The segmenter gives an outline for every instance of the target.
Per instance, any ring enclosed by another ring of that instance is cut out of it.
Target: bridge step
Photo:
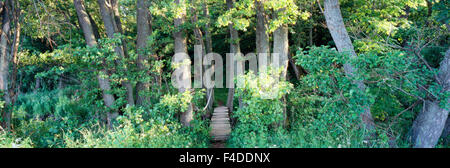
[[[212,139],[212,141],[225,141],[228,139],[231,132],[231,126],[230,121],[228,108],[223,106],[214,109],[214,111],[213,116],[212,116],[210,125],[211,129],[210,135]]]

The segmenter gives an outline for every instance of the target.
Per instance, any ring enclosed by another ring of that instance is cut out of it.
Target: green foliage
[[[342,65],[345,64],[348,56],[327,47],[311,47],[309,51],[298,50],[296,57],[298,65],[302,65],[308,73],[300,82],[294,93],[289,96],[290,102],[289,108],[291,117],[290,125],[297,140],[294,144],[304,147],[369,147],[370,145],[385,146],[385,142],[381,139],[377,140],[366,140],[365,138],[369,133],[361,127],[361,122],[359,115],[363,112],[365,107],[374,103],[373,96],[369,93],[361,92],[357,85],[352,82],[352,79],[345,75]],[[355,74],[356,79],[361,78],[361,76]]]
[[[79,93],[82,91],[74,88],[59,91],[30,93],[19,97],[18,104],[14,111],[14,115],[13,119],[16,132],[14,137],[20,137],[26,140],[14,139],[10,136],[2,135],[0,137],[6,139],[0,147],[5,147],[14,143],[18,145],[23,143],[22,147],[83,147],[155,147],[159,148],[166,147],[207,147],[209,143],[208,122],[201,120],[203,112],[196,112],[195,121],[192,122],[192,127],[186,128],[181,125],[177,117],[188,101],[198,102],[202,101],[203,94],[190,95],[186,94],[164,96],[160,103],[155,104],[153,108],[135,107],[125,107],[124,114],[117,119],[116,127],[110,131],[101,120],[104,116],[105,112],[92,110],[95,104],[85,103],[90,101],[90,97],[82,97],[90,94]]]
[[[245,75],[240,77],[236,80],[243,82],[243,88],[237,88],[237,92],[236,99],[240,97],[245,105],[245,108],[240,108],[234,112],[233,117],[237,119],[238,123],[233,130],[231,137],[228,143],[232,147],[272,147],[272,142],[267,139],[281,127],[283,120],[283,110],[284,106],[283,101],[278,101],[281,99],[288,93],[292,86],[289,82],[279,80],[279,71],[275,70],[270,70],[266,73],[262,73],[258,75],[254,75],[252,71]]]
[[[161,102],[157,104],[147,112],[144,108],[126,107],[124,115],[117,119],[118,125],[115,129],[111,130],[95,125],[91,128],[84,128],[79,130],[81,138],[71,137],[71,133],[64,135],[64,142],[66,146],[72,148],[76,147],[87,148],[163,148],[167,148],[208,147],[209,136],[207,122],[200,120],[202,113],[196,113],[196,119],[192,122],[192,126],[188,128],[182,126],[175,117],[179,112],[185,108],[187,103],[191,97],[185,94],[173,96],[169,95],[162,98]]]
[[[270,13],[269,11],[275,11],[274,13],[278,17],[269,21],[269,33],[275,31],[279,27],[284,24],[295,24],[298,16],[305,20],[309,18],[311,14],[308,12],[300,12],[294,0],[266,0],[261,2],[263,2],[264,10]],[[217,22],[217,26],[222,27],[228,26],[229,24],[233,23],[234,28],[246,31],[250,25],[251,21],[251,17],[255,15],[255,0],[243,0],[235,3],[235,7],[227,11],[219,17]]]
[[[394,50],[389,52],[373,51],[362,54],[352,60],[347,56],[327,47],[311,47],[307,53],[299,49],[296,58],[298,64],[305,68],[308,73],[301,82],[296,93],[292,97],[292,118],[300,121],[302,129],[316,130],[308,126],[331,126],[316,135],[325,134],[325,131],[332,132],[339,130],[344,132],[331,136],[335,138],[344,135],[365,135],[364,130],[360,130],[359,122],[359,116],[363,111],[365,107],[371,107],[372,114],[377,122],[377,131],[379,138],[369,143],[364,144],[357,140],[363,140],[362,136],[350,138],[353,143],[349,147],[359,147],[367,144],[384,146],[388,143],[380,137],[386,136],[387,140],[394,141],[406,134],[412,122],[416,113],[420,110],[415,102],[426,97],[424,93],[420,91],[425,86],[433,82],[433,71],[428,70],[421,62],[412,61],[417,57],[404,52]],[[357,69],[353,77],[346,76],[343,70],[344,63],[348,63]],[[367,85],[366,92],[361,92],[352,80],[361,80]],[[427,93],[433,95],[442,95],[447,93],[440,93],[439,89],[427,89]],[[297,121],[293,121],[295,129]]]
[[[123,116],[118,119],[120,125],[114,130],[108,130],[100,127],[97,132],[95,129],[84,129],[80,130],[81,138],[79,139],[75,139],[69,136],[64,137],[67,147],[72,148],[76,147],[87,148],[113,148],[162,148],[170,148],[201,147],[207,147],[208,143],[204,139],[197,139],[201,134],[201,132],[196,133],[186,128],[182,128],[181,124],[175,121],[164,121],[153,119],[147,120],[144,122],[142,109],[138,109],[134,110],[128,110]]]
[[[147,37],[147,47],[137,49],[135,42],[137,34],[136,1],[118,0],[122,34],[115,34],[115,38],[107,38],[96,0],[87,0],[83,2],[94,29],[98,29],[97,46],[86,47],[82,30],[72,1],[33,0],[19,0],[21,11],[21,36],[17,60],[11,60],[10,73],[14,72],[13,63],[18,69],[17,75],[9,77],[16,80],[16,88],[7,88],[18,96],[12,109],[12,130],[5,132],[0,127],[0,147],[84,147],[209,147],[209,122],[203,109],[206,104],[204,89],[196,89],[191,92],[179,93],[170,83],[172,68],[171,62],[174,46],[173,32],[185,31],[188,52],[193,53],[194,35],[191,31],[196,27],[206,32],[206,24],[211,25],[208,31],[212,37],[212,49],[224,56],[229,50],[230,44],[228,26],[231,22],[238,31],[241,53],[253,52],[255,48],[255,0],[238,0],[229,11],[225,0],[181,0],[178,6],[171,0],[151,1],[150,8],[152,34]],[[435,80],[444,53],[448,48],[449,1],[440,0],[433,1],[417,0],[339,0],[346,27],[352,39],[358,57],[352,58],[333,49],[334,42],[330,35],[323,14],[323,1],[309,0],[261,0],[268,18],[267,23],[269,37],[280,25],[289,25],[290,51],[301,70],[306,73],[297,81],[292,80],[292,74],[287,74],[291,81],[280,81],[276,79],[280,72],[273,69],[261,74],[249,73],[239,78],[244,87],[236,89],[234,108],[242,100],[244,107],[234,109],[232,118],[237,119],[227,146],[237,147],[388,147],[396,143],[398,147],[410,147],[406,140],[413,121],[422,107],[422,100],[427,99],[440,101],[441,108],[449,108],[448,100],[450,96]],[[150,89],[139,92],[150,99],[140,106],[127,106],[126,89],[121,85],[126,80],[134,87],[141,82],[149,84]],[[367,140],[368,132],[362,128],[360,115],[366,107],[370,107],[376,126],[376,136]],[[110,92],[116,100],[112,108],[105,107],[97,76],[107,79],[112,83]],[[190,102],[194,103],[194,119],[189,127],[183,127],[179,121],[180,113],[186,110]],[[227,89],[215,89],[215,105],[226,103]],[[120,114],[110,129],[106,125],[107,113],[113,110]],[[138,53],[149,59],[144,64],[144,71],[136,66]],[[185,23],[177,30],[173,27],[174,20],[184,14]],[[1,91],[0,107],[3,113],[10,108],[3,99],[6,92]],[[354,76],[348,76],[344,71],[344,64],[352,65],[355,69]],[[124,46],[128,49],[124,58],[114,51],[119,46]],[[367,86],[364,93],[354,82],[361,81]],[[203,4],[209,8],[209,15],[203,15]],[[442,139],[438,147],[447,147]],[[193,24],[194,13],[199,20]],[[15,20],[11,26],[16,26]]]
[[[6,133],[2,131],[0,131],[0,148],[31,148],[32,146],[32,144],[29,138],[24,139],[18,138],[14,138]]]
[[[73,130],[91,122],[95,122],[95,120],[90,120],[94,115],[94,111],[88,111],[92,109],[90,105],[84,104],[83,98],[77,93],[73,94],[72,92],[79,92],[79,90],[71,90],[70,88],[65,90],[57,90],[49,92],[47,91],[27,94],[19,97],[14,113],[13,119],[14,125],[18,128],[16,134],[22,137],[29,137],[35,147],[56,147],[62,145],[62,134],[66,131]]]

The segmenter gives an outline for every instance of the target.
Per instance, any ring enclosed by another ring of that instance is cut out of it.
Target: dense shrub
[[[0,132],[0,148],[30,148],[32,147],[32,143],[30,139],[28,138],[24,139],[20,138],[14,138],[14,137],[3,132]]]
[[[279,81],[279,71],[274,70],[270,70],[266,73],[261,73],[258,75],[254,75],[252,71],[246,75],[239,77],[238,82],[242,81],[243,86],[237,89],[236,99],[240,97],[246,107],[240,108],[234,112],[233,117],[237,119],[237,124],[233,130],[229,142],[229,146],[234,147],[270,147],[277,144],[268,139],[279,129],[282,129],[284,114],[283,110],[285,105],[281,100],[289,91],[293,85],[285,81]]]
[[[179,112],[185,109],[189,101],[203,105],[203,92],[199,91],[194,96],[187,93],[163,96],[160,102],[150,107],[127,107],[123,109],[123,115],[118,118],[113,129],[108,129],[102,119],[104,113],[103,109],[93,108],[97,105],[90,103],[91,95],[74,87],[71,87],[61,90],[34,92],[24,94],[19,96],[13,115],[14,135],[1,134],[2,141],[0,147],[89,147],[196,147],[207,147],[209,143],[208,125],[207,121],[200,120],[204,113],[203,111],[196,112],[196,120],[192,122],[192,127],[188,128],[182,127],[178,120]]]
[[[182,127],[177,118],[178,113],[187,108],[187,102],[202,95],[196,95],[192,96],[187,92],[183,94],[171,95],[167,95],[162,98],[161,102],[157,104],[150,110],[145,110],[145,108],[127,107],[124,114],[117,119],[117,127],[111,130],[109,130],[99,125],[93,126],[79,130],[81,137],[72,137],[72,133],[64,134],[64,142],[67,147],[91,147],[99,148],[97,147],[134,148],[169,148],[204,147],[208,147],[209,142],[208,123],[201,120],[201,112],[196,113],[195,120],[191,123],[192,127]]]

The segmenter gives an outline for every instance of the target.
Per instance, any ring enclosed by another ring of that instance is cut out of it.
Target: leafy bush
[[[15,138],[2,131],[0,131],[0,148],[30,148],[32,147],[32,143],[30,139],[28,138],[24,139],[20,138]]]
[[[268,139],[275,130],[282,129],[281,126],[283,123],[284,105],[283,101],[279,101],[289,92],[293,85],[285,81],[280,81],[279,76],[280,72],[276,70],[270,70],[266,73],[262,73],[257,76],[250,72],[246,75],[238,77],[238,83],[242,80],[243,87],[237,89],[237,97],[240,97],[245,105],[245,108],[240,108],[232,114],[237,120],[238,122],[232,132],[231,137],[228,143],[232,147],[268,147],[272,146],[270,140]]]
[[[68,147],[72,148],[76,147],[89,148],[157,148],[176,148],[199,147],[208,147],[209,144],[208,123],[200,119],[202,113],[196,113],[196,118],[191,124],[192,126],[188,128],[182,126],[179,122],[176,116],[179,112],[187,108],[187,104],[193,97],[186,93],[182,94],[164,96],[161,101],[148,111],[143,108],[127,107],[124,114],[117,119],[119,125],[111,130],[109,130],[99,125],[95,125],[90,127],[79,130],[81,137],[72,137],[73,133],[64,134],[64,144]],[[199,95],[193,96],[198,98]]]

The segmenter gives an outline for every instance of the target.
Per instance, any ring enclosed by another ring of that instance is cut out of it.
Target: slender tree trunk
[[[145,72],[146,77],[141,77],[145,79],[149,77],[150,73],[148,72],[149,64],[148,55],[146,51],[147,49],[147,40],[151,33],[150,26],[150,20],[149,16],[150,16],[149,8],[150,2],[147,0],[138,0],[137,3],[137,50],[138,54],[137,67],[140,72]],[[136,85],[137,98],[136,103],[138,105],[143,105],[143,103],[149,101],[149,97],[144,94],[149,91],[150,85],[149,81],[138,81]]]
[[[184,24],[186,15],[186,11],[184,8],[181,12],[180,17],[174,19],[174,23],[175,31],[173,35],[174,37],[174,53],[186,53],[187,55],[187,40],[185,36],[185,31],[180,28]],[[185,126],[190,126],[190,123],[193,119],[193,104],[191,103],[186,111],[182,112],[180,117],[181,123]],[[190,68],[186,68],[184,73],[188,79],[189,77],[190,79],[191,75]],[[180,87],[179,89],[179,93],[183,93],[187,91],[190,92],[189,88]],[[175,0],[175,4],[179,5],[185,1],[183,0]]]
[[[257,20],[256,31],[256,47],[257,53],[261,53],[268,54],[270,53],[270,46],[268,30],[268,16],[265,11],[264,6],[264,2],[265,4],[266,0],[255,0],[255,4]]]
[[[113,0],[98,0],[98,3],[100,8],[100,12],[103,20],[107,35],[110,38],[115,38],[114,34],[117,33],[124,33],[120,31],[123,29],[121,27],[120,18],[119,20],[115,19],[117,18],[115,12],[117,7],[118,9],[117,1]],[[127,101],[128,105],[134,105],[134,101],[133,88],[130,82],[128,81],[123,81],[122,84],[125,88],[127,92]],[[115,48],[115,52],[122,58],[126,58],[125,44],[121,44],[123,45],[119,45]],[[120,62],[116,62],[117,65],[120,65]],[[125,71],[127,71],[126,68]]]
[[[229,29],[231,38],[230,47],[230,53],[237,54],[237,53],[241,53],[239,39],[239,34],[237,30],[233,27],[234,25],[235,24],[231,23],[228,25]],[[231,86],[228,91],[227,104],[227,106],[230,112],[232,112],[234,107],[234,96],[235,92],[234,83],[232,88]],[[228,0],[226,1],[227,5],[229,11],[230,10],[234,8],[234,5],[235,1],[233,0]],[[233,64],[228,66],[234,66],[228,68],[234,68],[234,72],[232,73],[236,72],[236,66]],[[234,74],[231,75],[234,77]]]
[[[117,32],[121,33],[123,36],[125,33],[125,31],[123,29],[120,17],[119,6],[118,0],[111,0],[111,9],[113,13],[113,22],[117,29]],[[122,43],[122,45],[121,47],[123,48],[124,56],[125,58],[129,58],[128,54],[127,43],[125,38],[121,39]]]
[[[13,7],[13,20],[15,24],[15,28],[13,36],[14,36],[13,41],[11,47],[11,59],[13,63],[12,66],[11,83],[10,88],[9,95],[11,98],[11,104],[13,107],[17,99],[19,93],[19,89],[16,83],[17,81],[18,67],[17,69],[18,63],[18,52],[20,43],[21,31],[21,18],[20,20],[21,15],[20,2],[18,1],[12,1],[16,3],[12,5]],[[11,119],[12,113],[13,108],[10,108],[8,112],[9,119]],[[6,124],[10,125],[10,121]]]
[[[206,50],[206,54],[214,52],[212,50],[212,40],[210,30],[210,19],[208,6],[206,0],[203,0],[202,7],[203,5],[203,15],[205,19],[206,17],[206,23],[204,32],[205,32],[206,45],[205,46]],[[213,111],[214,93],[214,88],[210,88],[212,89],[207,89],[206,95],[207,101],[211,102],[208,105],[208,111],[211,113]],[[214,65],[212,65],[208,67],[205,67],[205,69],[210,68],[210,67],[214,69]]]
[[[357,55],[352,44],[351,40],[345,27],[340,8],[338,0],[325,0],[324,7],[324,13],[326,20],[327,25],[330,32],[339,52],[348,53],[351,59],[357,57]],[[375,128],[374,122],[371,114],[370,107],[365,107],[365,109],[361,116],[362,121],[366,129],[370,130],[374,130]],[[356,70],[351,64],[347,63],[344,66],[344,70],[347,76],[353,77]],[[366,87],[363,81],[354,81],[358,86],[358,88],[364,91]]]
[[[195,45],[201,46],[201,53],[197,53],[200,54],[201,54],[201,58],[204,58],[205,54],[206,56],[205,44],[203,39],[203,35],[201,30],[197,24],[198,24],[198,19],[197,10],[193,7],[191,7],[190,10],[192,14],[191,21],[191,22],[194,26],[194,30],[193,30],[195,38]],[[209,99],[207,98],[210,98],[212,92],[210,91],[213,89],[207,89],[206,96],[207,102],[209,102]],[[208,112],[211,112],[212,108],[212,103],[208,103]],[[210,68],[209,66],[205,66],[202,68],[206,70],[206,69]],[[201,73],[197,74],[200,75],[204,75]],[[202,77],[201,77],[197,79],[202,79]],[[192,3],[194,2],[191,0],[191,4]],[[203,67],[199,67],[197,68],[201,68]],[[197,71],[202,71],[200,70],[199,70]],[[203,88],[203,83],[202,86]],[[211,98],[212,100],[212,97]]]
[[[1,126],[8,131],[10,128],[10,121],[11,115],[9,111],[8,112],[8,107],[11,103],[11,99],[9,93],[9,83],[8,79],[9,75],[9,67],[10,61],[8,52],[9,36],[11,28],[11,1],[7,0],[3,3],[2,10],[3,8],[2,19],[2,28],[0,38],[0,91],[2,92],[4,101],[5,101],[5,106],[2,110],[2,116],[3,120]]]
[[[40,89],[41,83],[40,77],[36,77],[35,75],[35,81],[34,92],[36,92]]]
[[[433,10],[432,7],[433,9],[433,4],[432,0],[426,0],[427,6],[427,10],[428,8],[427,13],[427,17],[431,17],[432,15]]]
[[[74,0],[74,6],[75,6],[78,17],[79,23],[83,31],[84,36],[86,42],[88,46],[93,47],[97,45],[92,24],[90,21],[82,0]],[[103,93],[102,94],[104,103],[108,108],[112,108],[113,104],[114,104],[115,100],[114,96],[110,93],[111,88],[110,81],[106,78],[102,76],[107,75],[108,75],[107,71],[108,70],[104,69],[99,71],[102,73],[97,76],[97,77],[99,84],[100,87]],[[107,113],[108,126],[109,125],[110,125],[112,120],[119,115],[116,111],[112,112],[111,111]]]
[[[314,24],[310,24],[309,33],[309,46],[313,46],[314,44],[313,40],[313,36]],[[314,1],[310,1],[310,7],[311,5],[310,12],[313,13],[314,11],[314,7],[315,7],[314,5]]]
[[[203,4],[202,2],[203,8],[203,17],[207,19],[204,32],[205,36],[206,45],[206,53],[212,53],[213,51],[212,43],[212,39],[210,31],[210,23],[211,21],[209,11],[208,5],[206,0],[203,0]]]
[[[294,71],[295,75],[297,80],[300,80],[301,76],[304,73],[299,69],[298,65],[296,65],[295,61],[290,54],[288,54],[289,62]]]
[[[424,107],[415,120],[412,127],[412,134],[411,138],[415,148],[432,148],[436,145],[444,130],[446,126],[446,122],[449,114],[449,111],[440,107],[441,102],[437,100],[426,100],[424,103]],[[441,63],[439,71],[438,80],[441,82],[439,83],[443,88],[442,92],[446,92],[450,91],[450,48],[446,52],[444,60]],[[449,105],[450,101],[447,101],[446,104]]]
[[[96,39],[100,39],[101,37],[99,33],[99,29],[97,24],[96,24],[94,20],[88,11],[85,12],[87,13],[90,23],[91,21],[92,28]]]
[[[449,145],[450,141],[450,120],[448,117],[447,119],[444,130],[442,133],[442,136],[441,136],[444,140],[444,145]]]

